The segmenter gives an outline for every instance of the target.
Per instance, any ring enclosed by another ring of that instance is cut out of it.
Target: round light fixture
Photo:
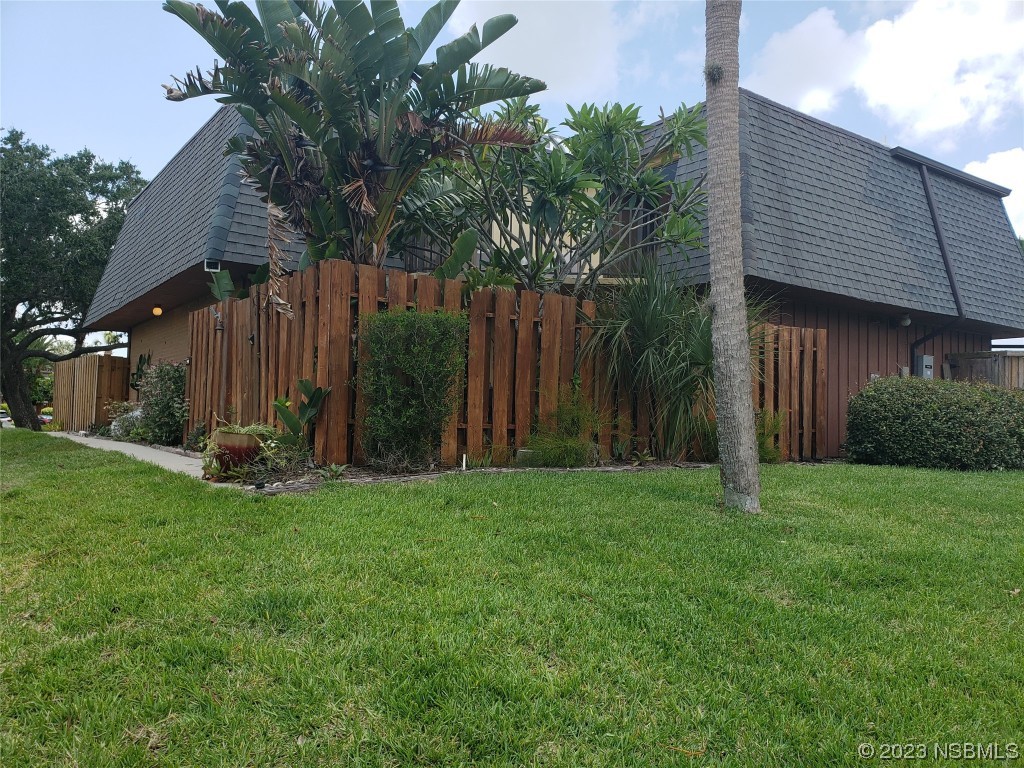
[[[909,314],[903,314],[899,319],[899,324],[903,327],[907,327],[911,325],[911,318]]]
[[[157,317],[161,316],[163,313],[163,309],[161,305],[157,304],[152,307],[152,314]]]

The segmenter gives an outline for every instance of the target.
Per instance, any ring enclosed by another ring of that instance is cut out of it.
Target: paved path
[[[152,447],[100,438],[88,437],[66,432],[53,432],[47,433],[57,437],[62,437],[97,449],[120,452],[137,459],[154,464],[171,471],[178,472],[197,478],[202,478],[203,473],[201,460],[173,452]]]

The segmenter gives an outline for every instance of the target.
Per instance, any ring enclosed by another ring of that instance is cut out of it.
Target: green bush
[[[41,415],[48,415],[53,416],[53,409],[50,405],[42,408],[40,412]]]
[[[441,312],[425,313],[396,310],[360,317],[360,335],[369,357],[359,361],[359,378],[367,403],[364,426],[363,449],[368,462],[388,471],[400,471],[427,466],[435,461],[443,431],[458,396],[457,387],[464,372],[469,323],[465,316]]]
[[[526,466],[543,467],[579,467],[597,465],[600,453],[593,438],[600,428],[600,418],[595,408],[582,394],[578,388],[566,387],[560,393],[558,403],[550,418],[550,426],[541,426],[529,439],[518,463]]]
[[[1007,390],[984,384],[963,382],[891,377],[874,381],[850,399],[847,424],[847,452],[850,460],[861,463],[896,465],[963,470],[1024,469],[1024,392]]]
[[[188,404],[185,397],[186,369],[184,365],[161,361],[147,368],[139,383],[139,402],[141,410],[139,422],[139,430],[142,439],[154,444],[167,445],[182,445],[183,430],[188,414]]]

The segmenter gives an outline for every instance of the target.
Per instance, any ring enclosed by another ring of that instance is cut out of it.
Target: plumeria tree
[[[650,126],[643,124],[638,107],[617,105],[570,107],[564,126],[571,133],[560,139],[534,108],[521,99],[504,103],[495,118],[503,125],[518,125],[533,138],[530,146],[467,147],[464,153],[422,175],[406,200],[409,204],[400,234],[405,252],[421,254],[426,262],[445,257],[451,232],[467,228],[475,233],[478,266],[447,262],[442,271],[464,268],[472,275],[487,274],[541,290],[570,283],[576,293],[589,293],[601,276],[629,271],[664,247],[694,247],[700,243],[702,194],[699,179],[679,184],[663,168],[704,141],[704,122],[699,109],[681,108]]]

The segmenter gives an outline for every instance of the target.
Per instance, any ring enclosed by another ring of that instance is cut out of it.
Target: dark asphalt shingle
[[[234,108],[224,106],[190,139],[132,203],[86,318],[86,325],[102,324],[103,318],[208,257],[243,264],[259,265],[266,261],[266,210],[255,189],[242,181],[241,166],[236,156],[223,156],[227,141],[236,134],[250,134],[251,130]],[[301,240],[285,249],[296,260],[303,248]]]
[[[741,89],[741,185],[745,272],[750,276],[909,310],[956,316],[956,308],[940,252],[918,165],[892,156],[886,147]],[[960,178],[932,170],[930,175],[940,219],[957,274],[968,319],[1024,329],[1024,263],[1000,197]],[[665,265],[678,276],[695,281],[707,281],[707,253],[703,251],[687,255],[675,251],[664,256]],[[696,177],[706,170],[706,155],[702,149],[691,159],[678,160],[675,170],[677,180]]]

